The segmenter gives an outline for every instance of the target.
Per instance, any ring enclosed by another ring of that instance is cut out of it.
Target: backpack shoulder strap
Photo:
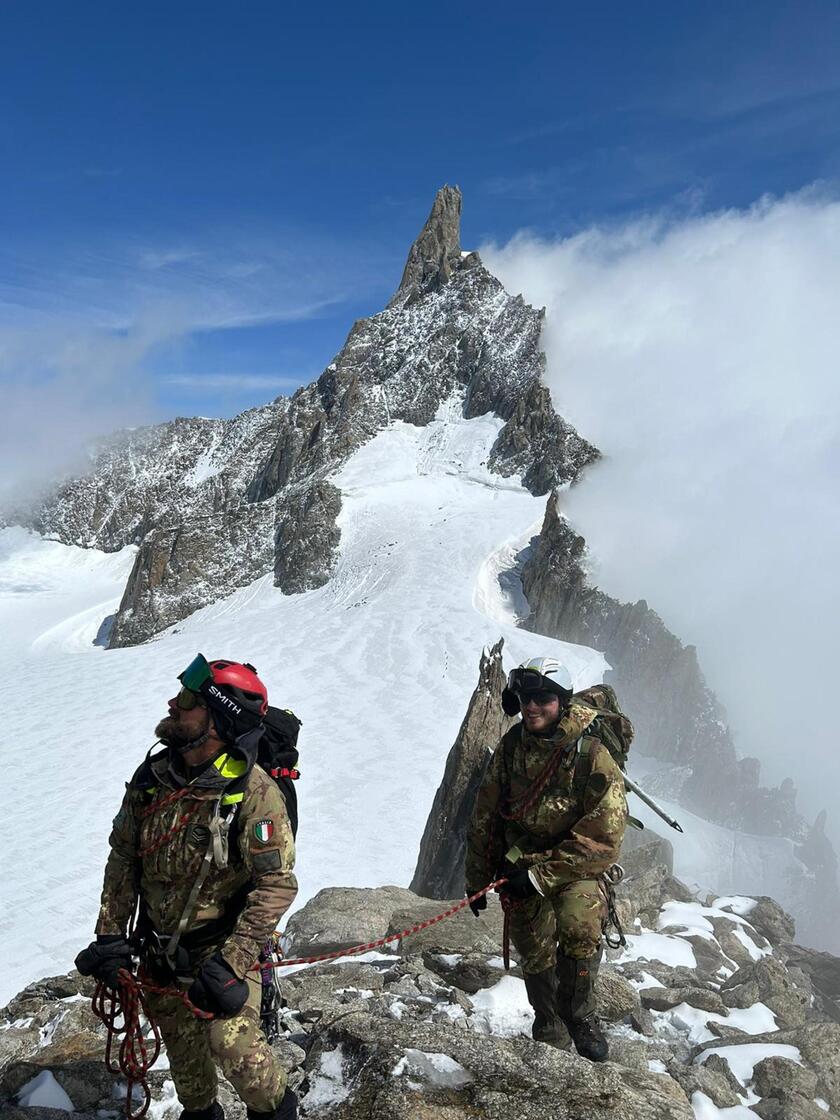
[[[521,741],[522,731],[522,726],[521,722],[509,728],[502,738],[500,748],[502,756],[503,784],[503,794],[507,798],[510,788],[510,777],[513,755],[514,751]]]
[[[592,763],[591,754],[593,743],[592,738],[587,736],[585,730],[577,743],[577,753],[574,765],[574,772],[572,780],[572,791],[577,800],[582,800],[584,792],[592,771]]]

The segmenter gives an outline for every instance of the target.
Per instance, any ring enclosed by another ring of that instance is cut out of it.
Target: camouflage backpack
[[[614,689],[606,684],[599,684],[575,693],[573,699],[578,702],[597,711],[598,717],[587,731],[588,735],[598,739],[608,750],[621,769],[625,770],[630,748],[634,735],[634,730],[631,722],[621,710]]]

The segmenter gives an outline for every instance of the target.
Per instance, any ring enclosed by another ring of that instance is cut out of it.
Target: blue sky
[[[316,377],[341,345],[354,318],[380,310],[397,284],[406,252],[442,182],[458,183],[464,192],[463,244],[503,243],[524,227],[547,239],[657,210],[684,214],[747,205],[765,193],[784,194],[820,179],[830,190],[840,174],[840,5],[833,3],[579,3],[345,4],[38,2],[4,4],[0,76],[0,378],[18,389],[77,383],[98,423],[161,418],[182,414],[228,415]],[[102,395],[120,399],[114,415],[95,412]],[[112,376],[87,374],[99,364]]]

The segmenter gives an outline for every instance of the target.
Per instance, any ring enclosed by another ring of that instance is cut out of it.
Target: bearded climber
[[[503,737],[492,756],[478,792],[468,831],[465,877],[468,896],[502,875],[509,881],[499,890],[510,915],[510,935],[520,960],[530,1004],[534,1011],[533,1038],[567,1049],[570,1035],[580,1055],[595,1061],[607,1060],[608,1046],[595,1013],[594,985],[602,952],[602,934],[607,918],[607,894],[601,877],[617,859],[624,834],[627,812],[622,771],[597,736],[598,711],[574,700],[570,674],[556,659],[547,657],[528,660],[510,674],[501,700],[508,715],[521,711],[522,718]],[[488,905],[484,895],[470,905],[476,915]]]
[[[261,975],[250,969],[297,892],[292,833],[280,789],[255,762],[268,702],[266,688],[251,665],[197,656],[179,678],[182,686],[155,732],[165,749],[149,755],[129,783],[112,830],[95,941],[77,957],[78,970],[116,988],[119,968],[132,968],[132,954],[139,954],[143,974],[158,985],[183,988],[195,1006],[214,1015],[212,1020],[199,1019],[178,996],[146,993],[146,1007],[161,1030],[184,1120],[223,1120],[224,1112],[216,1100],[217,1062],[245,1103],[249,1120],[296,1120],[298,1101],[260,1028]],[[139,915],[132,935],[130,928],[137,903]]]

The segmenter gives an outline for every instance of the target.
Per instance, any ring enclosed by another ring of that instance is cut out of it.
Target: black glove
[[[499,888],[500,893],[519,900],[524,900],[538,893],[530,877],[528,869],[516,867],[506,873],[507,882]]]
[[[130,971],[132,967],[132,950],[127,940],[121,935],[98,935],[96,940],[78,954],[75,960],[75,966],[81,975],[94,977],[110,988],[118,988],[118,971],[123,968]]]
[[[469,902],[469,908],[475,917],[479,917],[479,913],[487,909],[487,898],[486,894]],[[467,896],[476,892],[467,891]]]
[[[248,983],[238,978],[218,951],[204,962],[188,991],[188,998],[194,1005],[202,1010],[225,1017],[236,1015],[246,1003],[248,996]]]

